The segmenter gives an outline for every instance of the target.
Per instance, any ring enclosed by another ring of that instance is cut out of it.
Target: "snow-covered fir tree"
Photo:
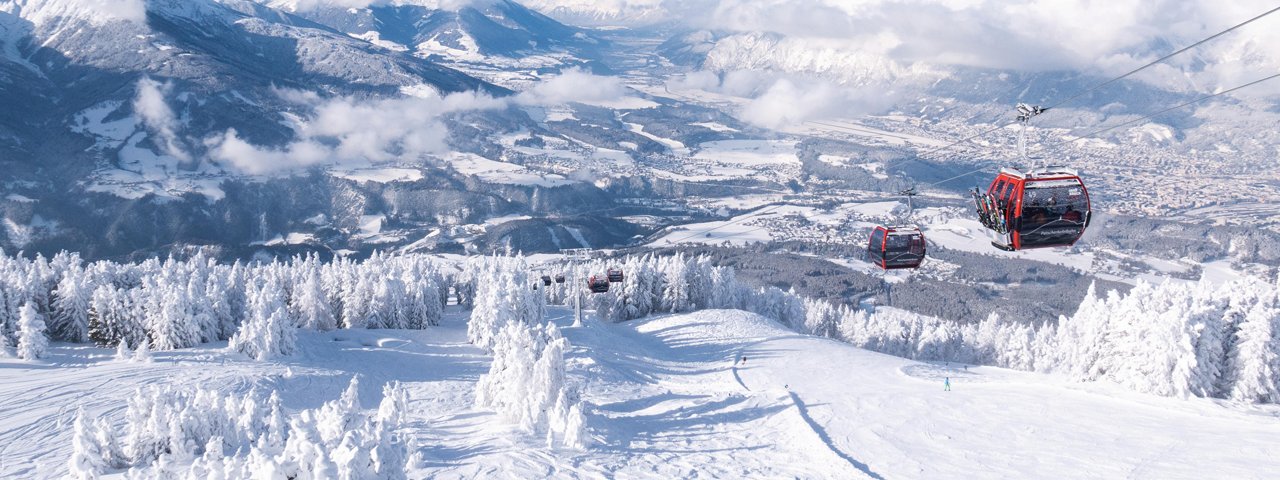
[[[239,330],[229,341],[228,348],[245,354],[258,360],[264,360],[293,353],[296,347],[296,327],[288,315],[286,302],[276,280],[270,278],[249,297],[245,319]]]
[[[53,337],[72,342],[88,342],[89,326],[89,304],[93,291],[89,288],[91,284],[85,279],[85,270],[73,267],[64,273],[53,295]]]
[[[79,480],[92,480],[98,478],[100,473],[106,468],[106,461],[107,457],[98,443],[98,436],[94,430],[94,426],[86,416],[83,407],[77,410],[73,425],[72,446],[72,454],[68,462],[69,477]]]
[[[311,268],[307,271],[305,280],[296,288],[292,303],[293,308],[296,312],[299,326],[303,328],[321,331],[331,330],[337,327],[337,322],[331,310],[329,302],[324,293],[320,272],[317,268]]]
[[[165,386],[140,387],[128,400],[124,429],[118,432],[101,419],[93,425],[76,421],[72,462],[83,470],[128,469],[127,478],[259,478],[326,479],[335,478],[406,479],[408,443],[400,434],[405,417],[405,395],[401,386],[390,384],[384,387],[384,399],[375,412],[360,409],[354,381],[340,398],[290,416],[285,413],[278,394],[255,391],[233,394],[201,389],[192,390]]]
[[[46,325],[41,315],[37,312],[35,307],[31,302],[22,306],[20,310],[18,323],[19,335],[16,353],[19,358],[30,360],[35,360],[44,357],[48,350],[48,338],[46,332]]]
[[[1249,311],[1241,322],[1237,336],[1237,344],[1233,353],[1232,364],[1235,369],[1231,372],[1233,381],[1229,394],[1230,398],[1239,401],[1276,403],[1280,401],[1280,340],[1280,298],[1273,292],[1262,297]]]
[[[478,406],[495,410],[502,418],[518,426],[526,432],[545,434],[550,442],[581,449],[585,441],[583,410],[577,395],[566,382],[564,355],[569,343],[560,336],[557,327],[551,324],[540,325],[512,322],[504,325],[494,340],[494,358],[489,372],[481,377],[476,388],[476,401]]]

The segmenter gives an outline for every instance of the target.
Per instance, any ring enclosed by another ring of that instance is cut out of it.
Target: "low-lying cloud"
[[[303,12],[325,7],[344,8],[364,8],[382,6],[393,6],[408,5],[421,6],[432,9],[455,11],[471,6],[481,6],[496,3],[500,0],[256,0],[274,7]]]
[[[11,14],[20,14],[22,18],[38,25],[59,18],[77,18],[100,24],[110,21],[122,20],[143,23],[146,19],[146,0],[30,0],[26,2],[19,2],[15,5],[5,5],[6,2],[0,2],[0,12]]]
[[[837,61],[859,56],[868,61],[871,69],[902,68],[909,76],[913,69],[934,70],[930,67],[964,66],[1029,72],[1074,71],[1097,75],[1117,75],[1276,7],[1272,0],[932,0],[642,0],[647,4],[660,3],[670,20],[723,35],[766,34],[789,39],[777,45],[790,49],[764,61],[760,52],[743,52],[744,43],[724,52],[738,68],[766,68],[798,73],[820,74],[856,83],[859,73],[823,70]],[[1280,15],[1272,15],[1169,61],[1167,66],[1146,71],[1134,78],[1168,89],[1206,92],[1242,84],[1280,69]],[[548,12],[556,8],[584,8],[585,0],[540,0],[534,4]],[[611,0],[624,6],[629,0]]]
[[[828,118],[850,118],[883,111],[891,106],[897,99],[897,94],[886,85],[868,86],[856,88],[838,85],[822,79],[809,76],[751,70],[738,70],[721,74],[705,71],[694,72],[668,82],[668,88],[679,90],[703,90],[748,99],[736,112],[738,118],[753,125],[773,129],[800,124],[807,121]]]
[[[184,162],[192,160],[190,156],[183,147],[176,133],[180,125],[177,116],[165,100],[165,96],[172,90],[172,83],[160,83],[148,77],[139,80],[133,104],[133,109],[143,123],[155,136],[154,141],[165,153]]]
[[[574,102],[589,103],[619,99],[625,95],[627,89],[618,78],[595,75],[577,68],[570,68],[556,76],[540,82],[516,96],[516,102],[525,105],[553,105]]]
[[[499,110],[515,105],[544,105],[612,100],[625,95],[625,89],[616,78],[598,76],[573,69],[548,79],[513,97],[499,98],[476,92],[377,99],[358,99],[347,97],[325,99],[312,92],[281,90],[276,93],[283,100],[293,104],[305,113],[294,117],[295,140],[282,147],[254,146],[233,129],[205,141],[210,159],[232,169],[249,174],[268,174],[322,165],[379,163],[393,161],[415,161],[425,156],[447,152],[449,131],[444,119],[449,114],[472,111]]]
[[[281,148],[262,147],[249,144],[233,129],[207,141],[211,159],[247,174],[265,174],[320,165],[351,163],[377,163],[403,159],[413,159],[447,150],[448,129],[442,118],[451,113],[506,108],[507,101],[474,92],[455,93],[442,97],[359,100],[347,97],[321,99],[313,94],[286,91],[281,98],[294,102],[309,102],[299,106],[310,110],[310,114],[295,121],[296,140]]]

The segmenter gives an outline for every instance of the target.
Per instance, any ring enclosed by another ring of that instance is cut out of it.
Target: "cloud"
[[[444,97],[415,97],[363,100],[347,97],[323,99],[314,94],[280,89],[277,93],[287,101],[307,107],[310,112],[295,122],[296,140],[281,148],[255,146],[241,138],[234,129],[205,141],[210,158],[223,165],[248,174],[267,174],[294,170],[313,166],[349,163],[376,163],[397,160],[417,160],[424,156],[446,151],[448,131],[441,118],[455,112],[506,108],[506,101],[475,92],[454,93]]]
[[[574,102],[588,103],[615,100],[625,96],[626,88],[618,78],[595,75],[577,68],[571,68],[556,76],[538,83],[531,88],[516,95],[516,102],[525,105],[553,105]]]
[[[138,81],[137,90],[133,104],[134,111],[139,116],[146,127],[157,136],[156,143],[166,154],[183,161],[191,161],[191,156],[184,150],[176,132],[179,126],[179,121],[170,106],[165,102],[165,97],[172,89],[172,84],[166,83],[162,84],[148,77],[144,77]]]
[[[333,157],[332,150],[328,147],[309,139],[294,142],[282,149],[265,148],[253,145],[242,139],[235,129],[229,129],[222,135],[206,140],[206,144],[210,149],[209,157],[223,165],[243,173],[254,175],[268,174],[330,163]]]
[[[592,75],[572,68],[557,76],[550,78],[513,97],[495,98],[483,93],[474,92],[375,99],[344,97],[324,99],[315,93],[277,88],[276,94],[283,100],[300,108],[304,114],[293,116],[296,139],[280,148],[253,145],[241,137],[237,131],[229,130],[204,141],[211,159],[227,167],[247,174],[260,175],[291,171],[314,166],[350,163],[362,164],[395,161],[416,161],[425,156],[447,152],[448,127],[443,119],[449,114],[461,112],[505,109],[513,105],[543,105],[610,100],[622,96],[626,90],[616,78]]]
[[[799,75],[773,71],[751,70],[736,70],[719,75],[706,71],[698,71],[670,80],[667,85],[670,90],[695,89],[719,93],[747,99],[734,113],[739,119],[757,126],[774,129],[823,118],[854,117],[878,112],[889,108],[899,97],[888,85],[865,87],[854,87],[839,85],[812,75]]]
[[[862,90],[839,87],[826,82],[812,81],[799,83],[785,78],[775,82],[762,94],[752,100],[739,113],[740,118],[755,125],[774,129],[789,125],[795,125],[811,120],[822,118],[859,116],[887,108],[893,95],[865,95]]]
[[[60,19],[73,18],[85,20],[97,25],[120,20],[142,23],[146,21],[146,0],[33,0],[25,2],[17,2],[17,6],[10,2],[0,2],[0,15],[16,15],[37,25]]]
[[[471,6],[484,6],[496,3],[500,0],[270,0],[269,4],[275,7],[295,11],[304,12],[323,7],[346,8],[363,8],[393,5],[391,6],[410,5],[421,6],[432,9],[455,11]]]
[[[706,7],[679,17],[691,26],[731,34],[717,45],[729,63],[738,62],[738,68],[772,68],[795,72],[826,73],[832,76],[858,76],[857,72],[824,71],[836,60],[853,58],[869,68],[908,70],[921,66],[968,66],[1033,72],[1063,70],[1105,75],[1117,75],[1275,7],[1271,0],[1243,0],[1228,2],[1213,0],[981,0],[717,0]],[[1240,70],[1256,73],[1280,69],[1280,16],[1263,19],[1170,61],[1167,72],[1148,71],[1139,77],[1145,81],[1201,91],[1242,83],[1249,77]],[[733,33],[769,34],[773,40],[759,44]]]

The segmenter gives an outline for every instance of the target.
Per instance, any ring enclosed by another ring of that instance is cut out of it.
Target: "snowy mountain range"
[[[264,4],[285,11],[392,50],[417,52],[420,56],[439,55],[478,62],[496,56],[511,58],[559,50],[566,50],[589,46],[591,42],[585,31],[559,23],[509,0],[444,3],[438,2],[403,2],[392,4],[371,3],[363,9],[354,9],[341,2],[323,2],[288,0],[263,0]]]
[[[1060,98],[1103,80],[1104,71],[1076,66],[1080,52],[1055,50],[1052,66],[1034,69],[1009,68],[1024,52],[1002,50],[990,60],[930,57],[900,34],[917,27],[895,24],[877,27],[880,37],[841,36],[876,15],[819,0],[832,22],[809,30],[792,28],[790,7],[666,2],[438,2],[252,1],[222,0],[125,2],[122,7],[68,0],[0,2],[0,92],[9,107],[0,116],[0,160],[10,174],[3,185],[2,248],[50,253],[73,245],[91,257],[146,256],[201,245],[219,247],[227,257],[307,251],[366,254],[375,249],[466,252],[505,248],[545,252],[573,246],[631,246],[681,238],[671,231],[732,220],[789,192],[819,203],[842,198],[832,187],[875,193],[863,202],[872,206],[905,183],[938,181],[972,170],[994,171],[994,163],[1016,163],[1016,129],[1006,128],[938,155],[933,149],[1008,121],[1009,103]],[[1030,132],[1031,156],[1050,157],[1091,173],[1097,200],[1114,214],[1275,227],[1277,187],[1265,180],[1279,133],[1252,128],[1276,115],[1271,97],[1231,97],[1086,139],[1078,135],[1196,97],[1199,90],[1146,74],[1042,115]],[[951,195],[985,179],[979,171],[937,187],[938,225],[955,225],[967,205]],[[1248,231],[1213,254],[1241,259],[1271,258],[1262,232]],[[1245,67],[1266,66],[1271,54],[1243,34],[1212,51],[1237,53]],[[545,15],[618,20],[608,29],[565,25]],[[1259,188],[1202,195],[1226,182],[1247,180],[1264,171]],[[974,6],[978,26],[1018,37],[1028,33],[988,22],[989,10]],[[1223,72],[1224,66],[1185,65],[1193,83]],[[832,210],[861,223],[898,210]],[[812,225],[792,232],[774,231],[760,239],[776,241],[826,228]],[[1173,168],[1186,181],[1166,182],[1148,172]],[[1169,43],[1142,40],[1135,55],[1148,55]],[[1104,233],[1119,245],[1131,233]],[[1108,49],[1134,43],[1108,39]]]
[[[1265,478],[1280,462],[1280,130],[1280,79],[1230,91],[1280,69],[1280,11],[1121,79],[1122,74],[1275,6],[1249,1],[1004,2],[917,0],[0,0],[0,478],[691,478]],[[974,203],[998,172],[1053,164],[1079,175],[1070,204],[1088,207],[1083,235],[1071,245],[1009,251],[992,242],[1001,224]],[[928,253],[915,269],[885,270],[888,238],[872,234],[896,224]],[[1018,102],[1051,107],[1020,128],[1011,117]]]

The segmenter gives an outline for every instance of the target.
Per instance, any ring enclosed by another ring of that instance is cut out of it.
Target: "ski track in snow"
[[[657,316],[615,325],[589,319],[583,327],[572,327],[571,310],[553,307],[548,312],[574,346],[567,356],[569,380],[582,388],[593,446],[585,451],[549,448],[541,436],[524,434],[489,411],[474,408],[474,383],[488,370],[490,357],[466,342],[465,315],[451,306],[441,326],[422,331],[350,330],[299,333],[299,354],[269,362],[254,362],[214,344],[173,352],[154,352],[154,363],[117,362],[107,349],[57,343],[44,363],[0,360],[0,478],[59,478],[65,472],[75,408],[82,405],[91,416],[105,416],[119,425],[134,387],[153,385],[199,385],[231,393],[275,387],[289,410],[315,407],[338,396],[354,374],[361,375],[360,400],[365,409],[377,406],[384,382],[401,380],[410,394],[407,435],[424,460],[410,478],[1022,478],[1050,476],[1057,478],[1263,478],[1280,468],[1280,408],[1242,407],[1213,401],[1168,399],[1132,393],[1115,386],[1070,383],[1059,377],[993,368],[911,361],[861,350],[835,341],[799,335],[756,315],[731,310]],[[944,377],[950,377],[955,391],[942,392]]]
[[[795,392],[788,391],[788,395],[800,416],[826,446],[833,453],[841,459],[871,477],[876,479],[883,480],[883,477],[873,472],[867,464],[858,461],[840,450],[831,439],[824,428],[816,421],[810,415],[806,405]]]
[[[809,413],[807,406],[795,392],[787,389],[787,395],[798,414],[805,423],[829,450],[843,461],[872,478],[883,480],[881,476],[872,471],[865,463],[856,460],[838,448],[826,432],[824,428],[813,419]],[[751,388],[744,382],[739,374],[739,359],[744,358],[744,351],[740,351],[735,358],[732,370],[735,380],[745,391],[752,392]]]

